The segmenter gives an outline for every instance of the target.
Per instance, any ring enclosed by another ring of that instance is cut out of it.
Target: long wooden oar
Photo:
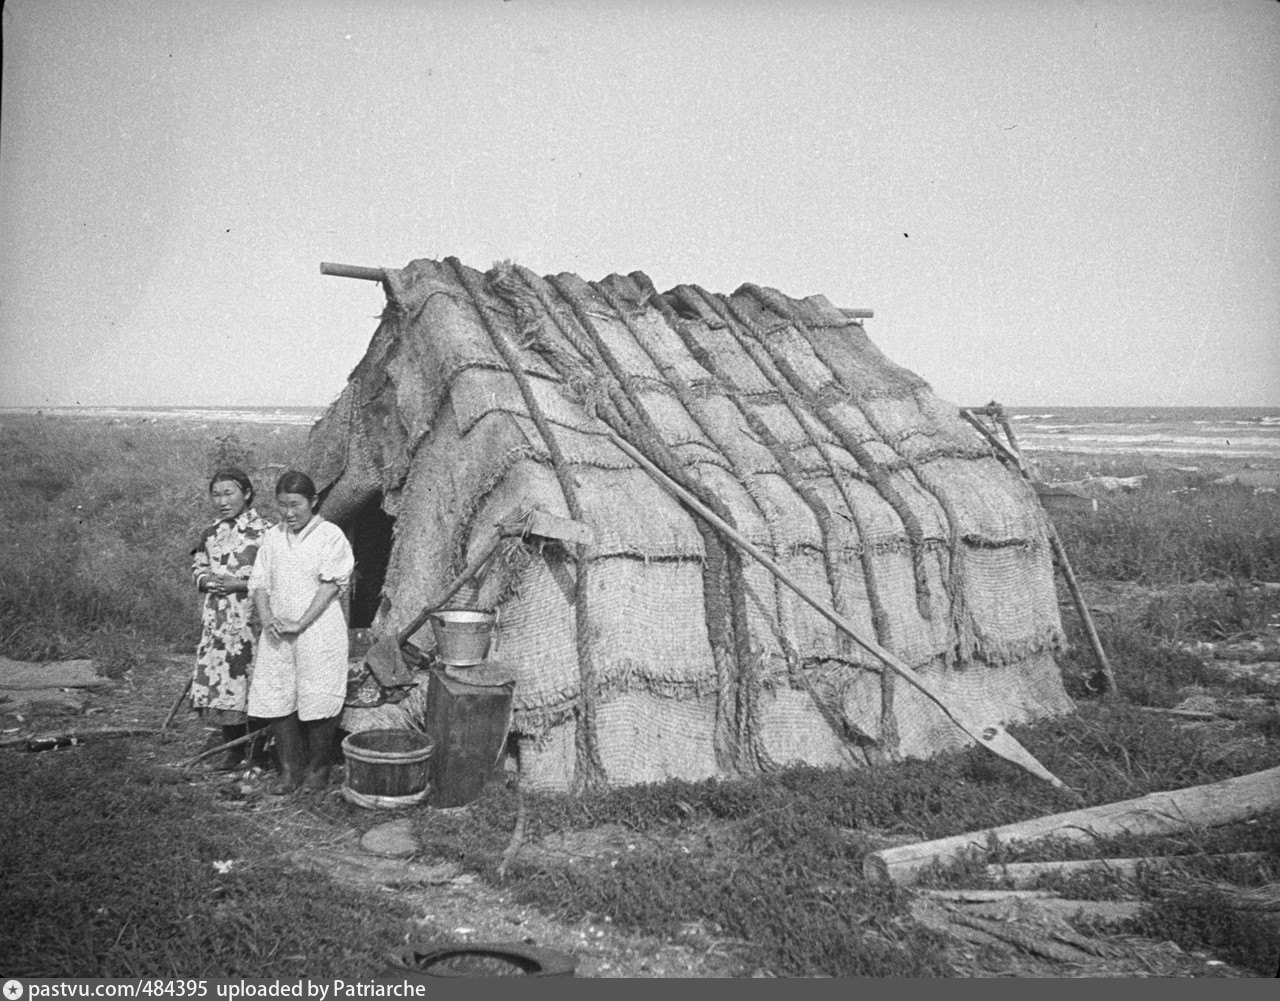
[[[631,445],[612,431],[607,431],[610,440],[644,469],[657,482],[694,511],[725,537],[754,558],[818,612],[930,699],[954,722],[981,746],[1069,793],[1079,795],[1054,775],[998,723],[976,724],[966,719],[951,708],[926,680],[892,653],[860,634],[852,624],[809,594],[778,565],[691,494],[664,473]]]

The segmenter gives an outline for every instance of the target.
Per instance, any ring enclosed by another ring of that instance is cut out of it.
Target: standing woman
[[[191,703],[206,723],[221,727],[224,744],[245,734],[248,685],[255,644],[251,604],[248,599],[249,579],[262,539],[270,526],[253,508],[254,489],[248,476],[237,467],[216,470],[209,483],[209,495],[218,520],[204,530],[192,553],[192,576],[197,589],[205,595],[202,613],[202,632],[191,689]],[[226,751],[213,766],[218,771],[232,771],[244,761],[244,747]]]
[[[311,479],[300,471],[286,471],[276,483],[276,499],[283,522],[267,531],[250,579],[250,590],[264,628],[255,655],[248,709],[254,728],[275,722],[282,776],[271,792],[284,795],[302,786],[316,790],[327,785],[330,754],[346,692],[348,648],[347,624],[338,596],[348,588],[354,565],[353,551],[341,529],[317,515],[317,491]]]

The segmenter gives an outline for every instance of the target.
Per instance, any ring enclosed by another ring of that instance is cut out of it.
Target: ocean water
[[[1089,453],[1134,452],[1168,456],[1209,455],[1225,458],[1256,459],[1280,459],[1280,407],[1209,408],[1201,407],[1069,407],[1065,408],[1007,407],[1011,422],[1021,448],[1033,452],[1063,451]]]
[[[243,407],[237,408],[191,407],[52,407],[0,408],[0,419],[7,413],[38,414],[65,417],[84,417],[112,420],[121,423],[153,423],[168,421],[199,424],[214,423],[244,423],[274,425],[294,425],[311,426],[325,411],[327,407]]]
[[[1199,407],[1006,407],[1020,446],[1028,452],[1139,453],[1170,456],[1209,455],[1224,458],[1280,460],[1280,407],[1211,408]],[[176,421],[198,425],[234,422],[258,424],[311,426],[327,408],[319,407],[65,407],[0,409],[0,416],[14,412],[108,419],[122,423]]]

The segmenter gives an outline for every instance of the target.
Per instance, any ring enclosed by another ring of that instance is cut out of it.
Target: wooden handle
[[[497,535],[463,571],[461,575],[434,601],[423,608],[420,612],[397,636],[397,643],[402,646],[421,628],[433,611],[441,607],[454,596],[469,579],[473,578],[495,553],[502,541],[502,535]]]

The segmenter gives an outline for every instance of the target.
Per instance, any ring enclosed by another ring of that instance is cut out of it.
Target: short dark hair
[[[254,496],[254,487],[248,475],[240,469],[235,467],[226,467],[216,470],[210,479],[208,488],[211,493],[216,483],[225,481],[234,482],[238,485],[245,496],[247,504],[252,504]]]
[[[275,489],[276,496],[286,493],[297,494],[303,496],[309,501],[315,502],[318,492],[313,481],[307,474],[297,470],[288,470],[281,475],[277,481]]]

